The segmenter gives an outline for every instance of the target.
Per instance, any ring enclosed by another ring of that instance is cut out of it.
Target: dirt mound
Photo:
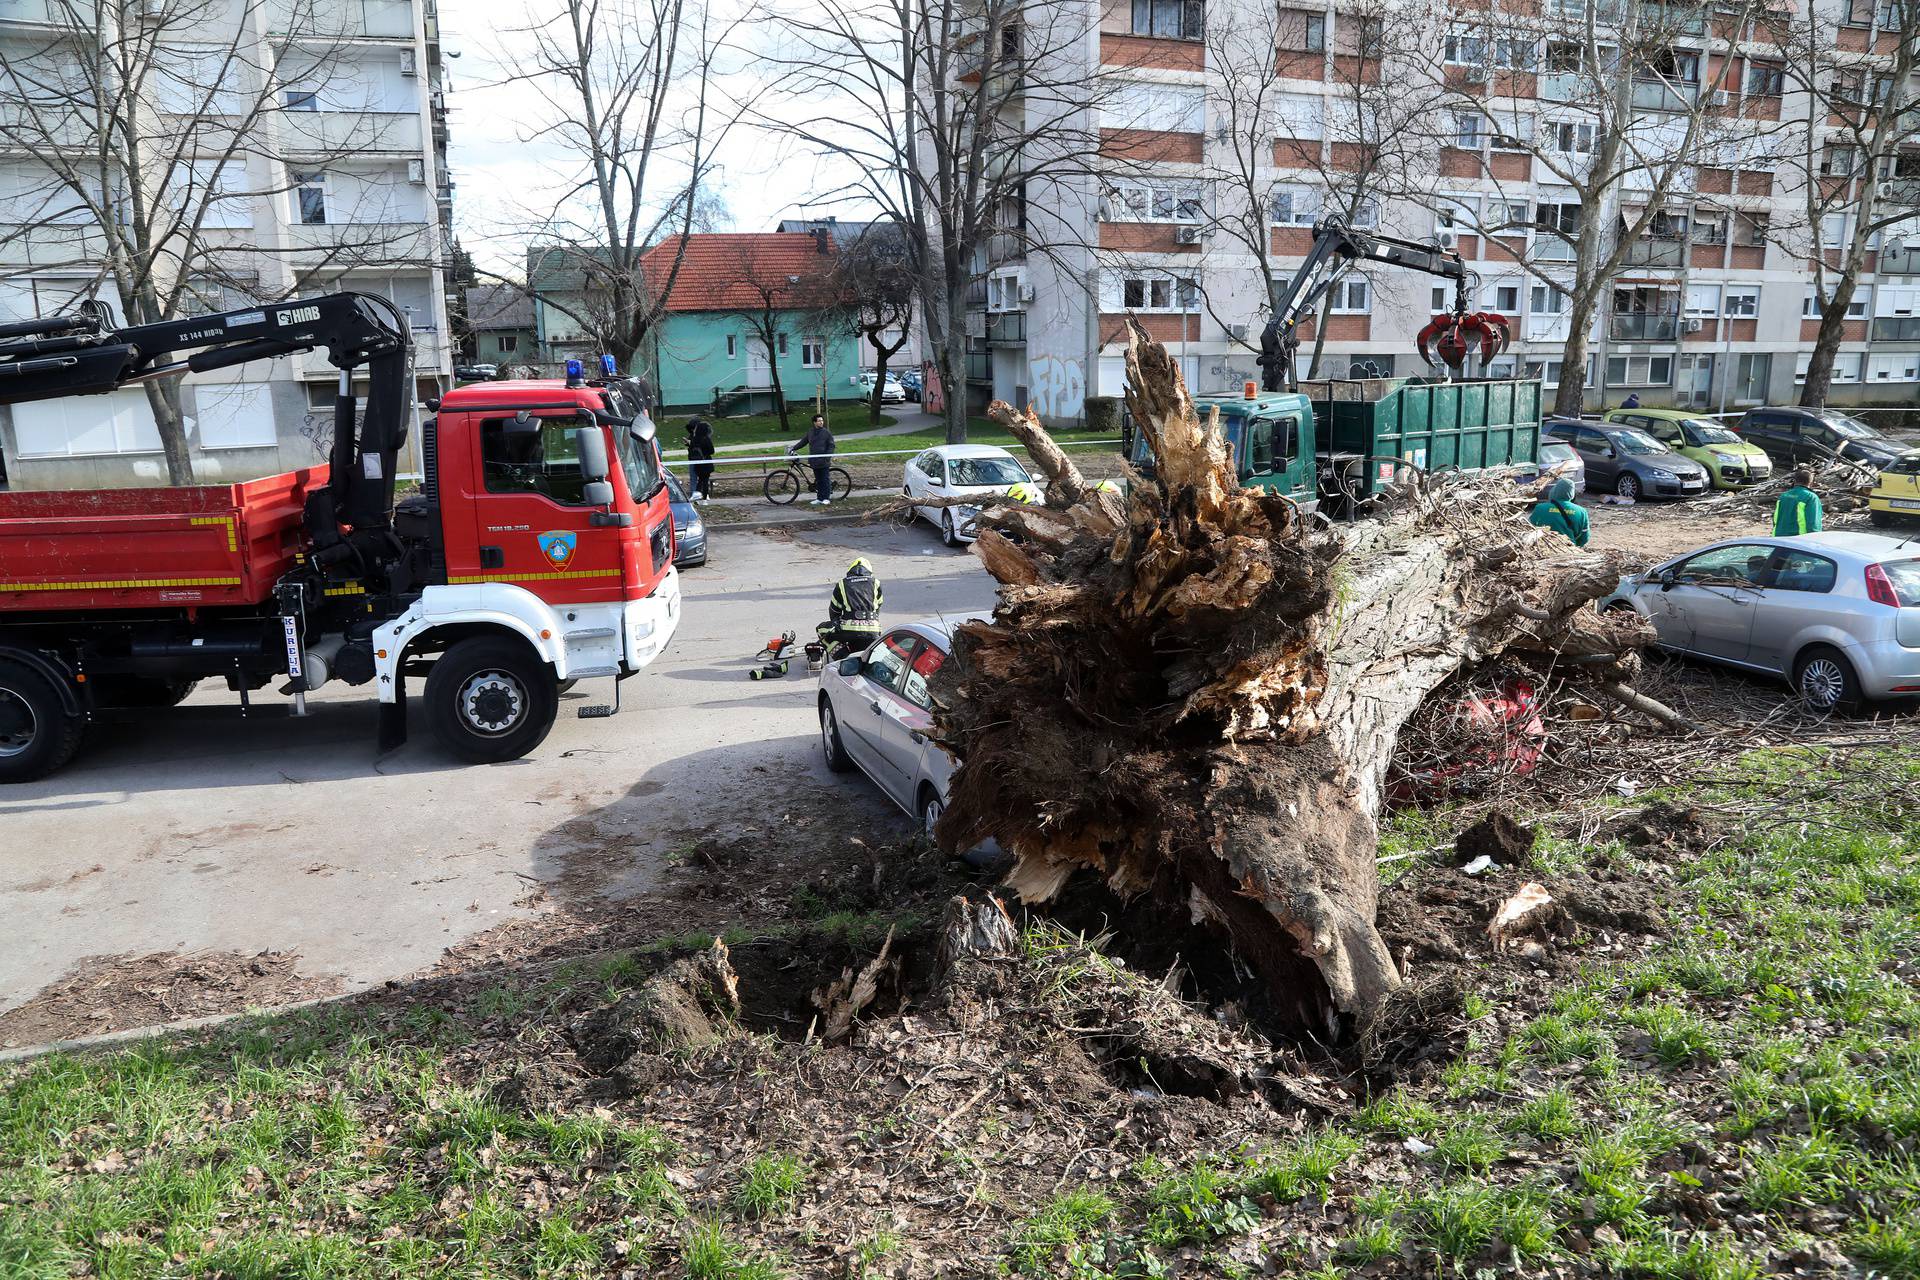
[[[1534,828],[1521,825],[1502,810],[1495,810],[1461,833],[1456,840],[1455,849],[1458,860],[1464,863],[1486,855],[1502,866],[1520,866],[1529,862],[1536,835]]]
[[[717,937],[708,951],[680,959],[610,1005],[589,1012],[570,1023],[567,1033],[582,1066],[611,1082],[617,1092],[629,1095],[643,1092],[662,1077],[675,1058],[715,1044],[730,1033],[740,1006],[737,981],[726,945]]]
[[[0,1048],[28,1046],[211,1015],[241,1012],[249,1008],[278,1006],[335,994],[345,989],[339,975],[304,976],[296,972],[300,957],[287,953],[266,951],[253,955],[208,951],[195,953],[157,952],[139,956],[98,956],[85,958],[67,975],[19,1006],[0,1015]]]

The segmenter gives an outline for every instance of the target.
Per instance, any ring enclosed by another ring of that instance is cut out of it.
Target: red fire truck
[[[0,782],[37,779],[66,763],[98,708],[178,703],[199,680],[222,679],[247,711],[251,693],[275,682],[301,715],[307,694],[331,683],[372,687],[380,702],[380,749],[405,741],[409,678],[425,678],[420,700],[435,737],[457,756],[481,762],[519,758],[543,742],[557,714],[559,694],[578,680],[612,679],[612,701],[581,707],[581,717],[611,716],[619,707],[618,683],[660,656],[680,621],[672,522],[644,386],[628,378],[588,378],[572,364],[565,380],[486,382],[450,392],[423,422],[421,490],[395,503],[395,463],[413,417],[410,328],[384,298],[341,293],[158,324],[113,329],[103,308],[0,326],[0,404],[101,393],[149,380],[318,349],[341,371],[328,465],[226,486],[0,494]],[[367,375],[365,411],[356,410],[354,372]]]

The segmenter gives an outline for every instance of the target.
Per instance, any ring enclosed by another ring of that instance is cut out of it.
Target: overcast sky
[[[518,275],[524,262],[522,251],[528,239],[523,210],[556,208],[567,187],[565,167],[542,155],[539,145],[523,141],[546,107],[539,93],[524,85],[502,84],[499,26],[516,22],[521,9],[516,0],[439,0],[444,54],[449,55],[450,166],[455,184],[454,217],[460,241],[482,269]],[[828,185],[817,178],[812,156],[781,156],[775,142],[753,130],[738,127],[721,150],[717,192],[727,209],[728,229],[746,231],[773,230],[781,217],[851,211],[802,208],[809,192]]]

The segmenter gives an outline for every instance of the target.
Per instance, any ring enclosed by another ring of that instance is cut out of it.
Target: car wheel
[[[944,812],[944,803],[932,785],[923,785],[919,803],[919,815],[923,836],[930,842],[935,842],[935,830]]]
[[[22,662],[0,660],[0,782],[27,782],[50,774],[66,763],[80,747],[85,718],[67,713],[58,689],[43,672]]]
[[[427,678],[424,694],[428,718],[437,739],[453,754],[475,763],[494,763],[520,758],[538,746],[550,731],[557,714],[559,693],[551,668],[520,640],[494,636],[476,636],[456,643],[434,662]]]
[[[1620,497],[1637,501],[1641,494],[1641,487],[1637,476],[1630,472],[1622,472],[1616,481],[1615,492]]]
[[[1858,706],[1861,699],[1861,690],[1857,676],[1848,660],[1837,650],[1827,646],[1815,646],[1801,655],[1794,666],[1794,686],[1803,703],[1813,710],[1825,712],[1847,712]]]
[[[1893,513],[1886,511],[1872,510],[1868,513],[1870,522],[1873,526],[1882,528],[1891,527],[1899,523],[1897,518]]]
[[[958,548],[961,544],[951,509],[942,509],[940,522],[942,542],[950,548]]]
[[[819,707],[822,745],[827,766],[831,772],[842,773],[850,771],[854,765],[844,746],[830,701],[822,696]]]

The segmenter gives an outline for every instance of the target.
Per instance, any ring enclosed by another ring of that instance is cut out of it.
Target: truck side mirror
[[[578,427],[575,432],[576,451],[583,479],[589,482],[605,481],[609,474],[609,460],[605,437],[598,425]]]
[[[582,489],[582,500],[586,505],[598,507],[610,507],[614,501],[614,490],[612,484],[604,479],[585,483]]]

